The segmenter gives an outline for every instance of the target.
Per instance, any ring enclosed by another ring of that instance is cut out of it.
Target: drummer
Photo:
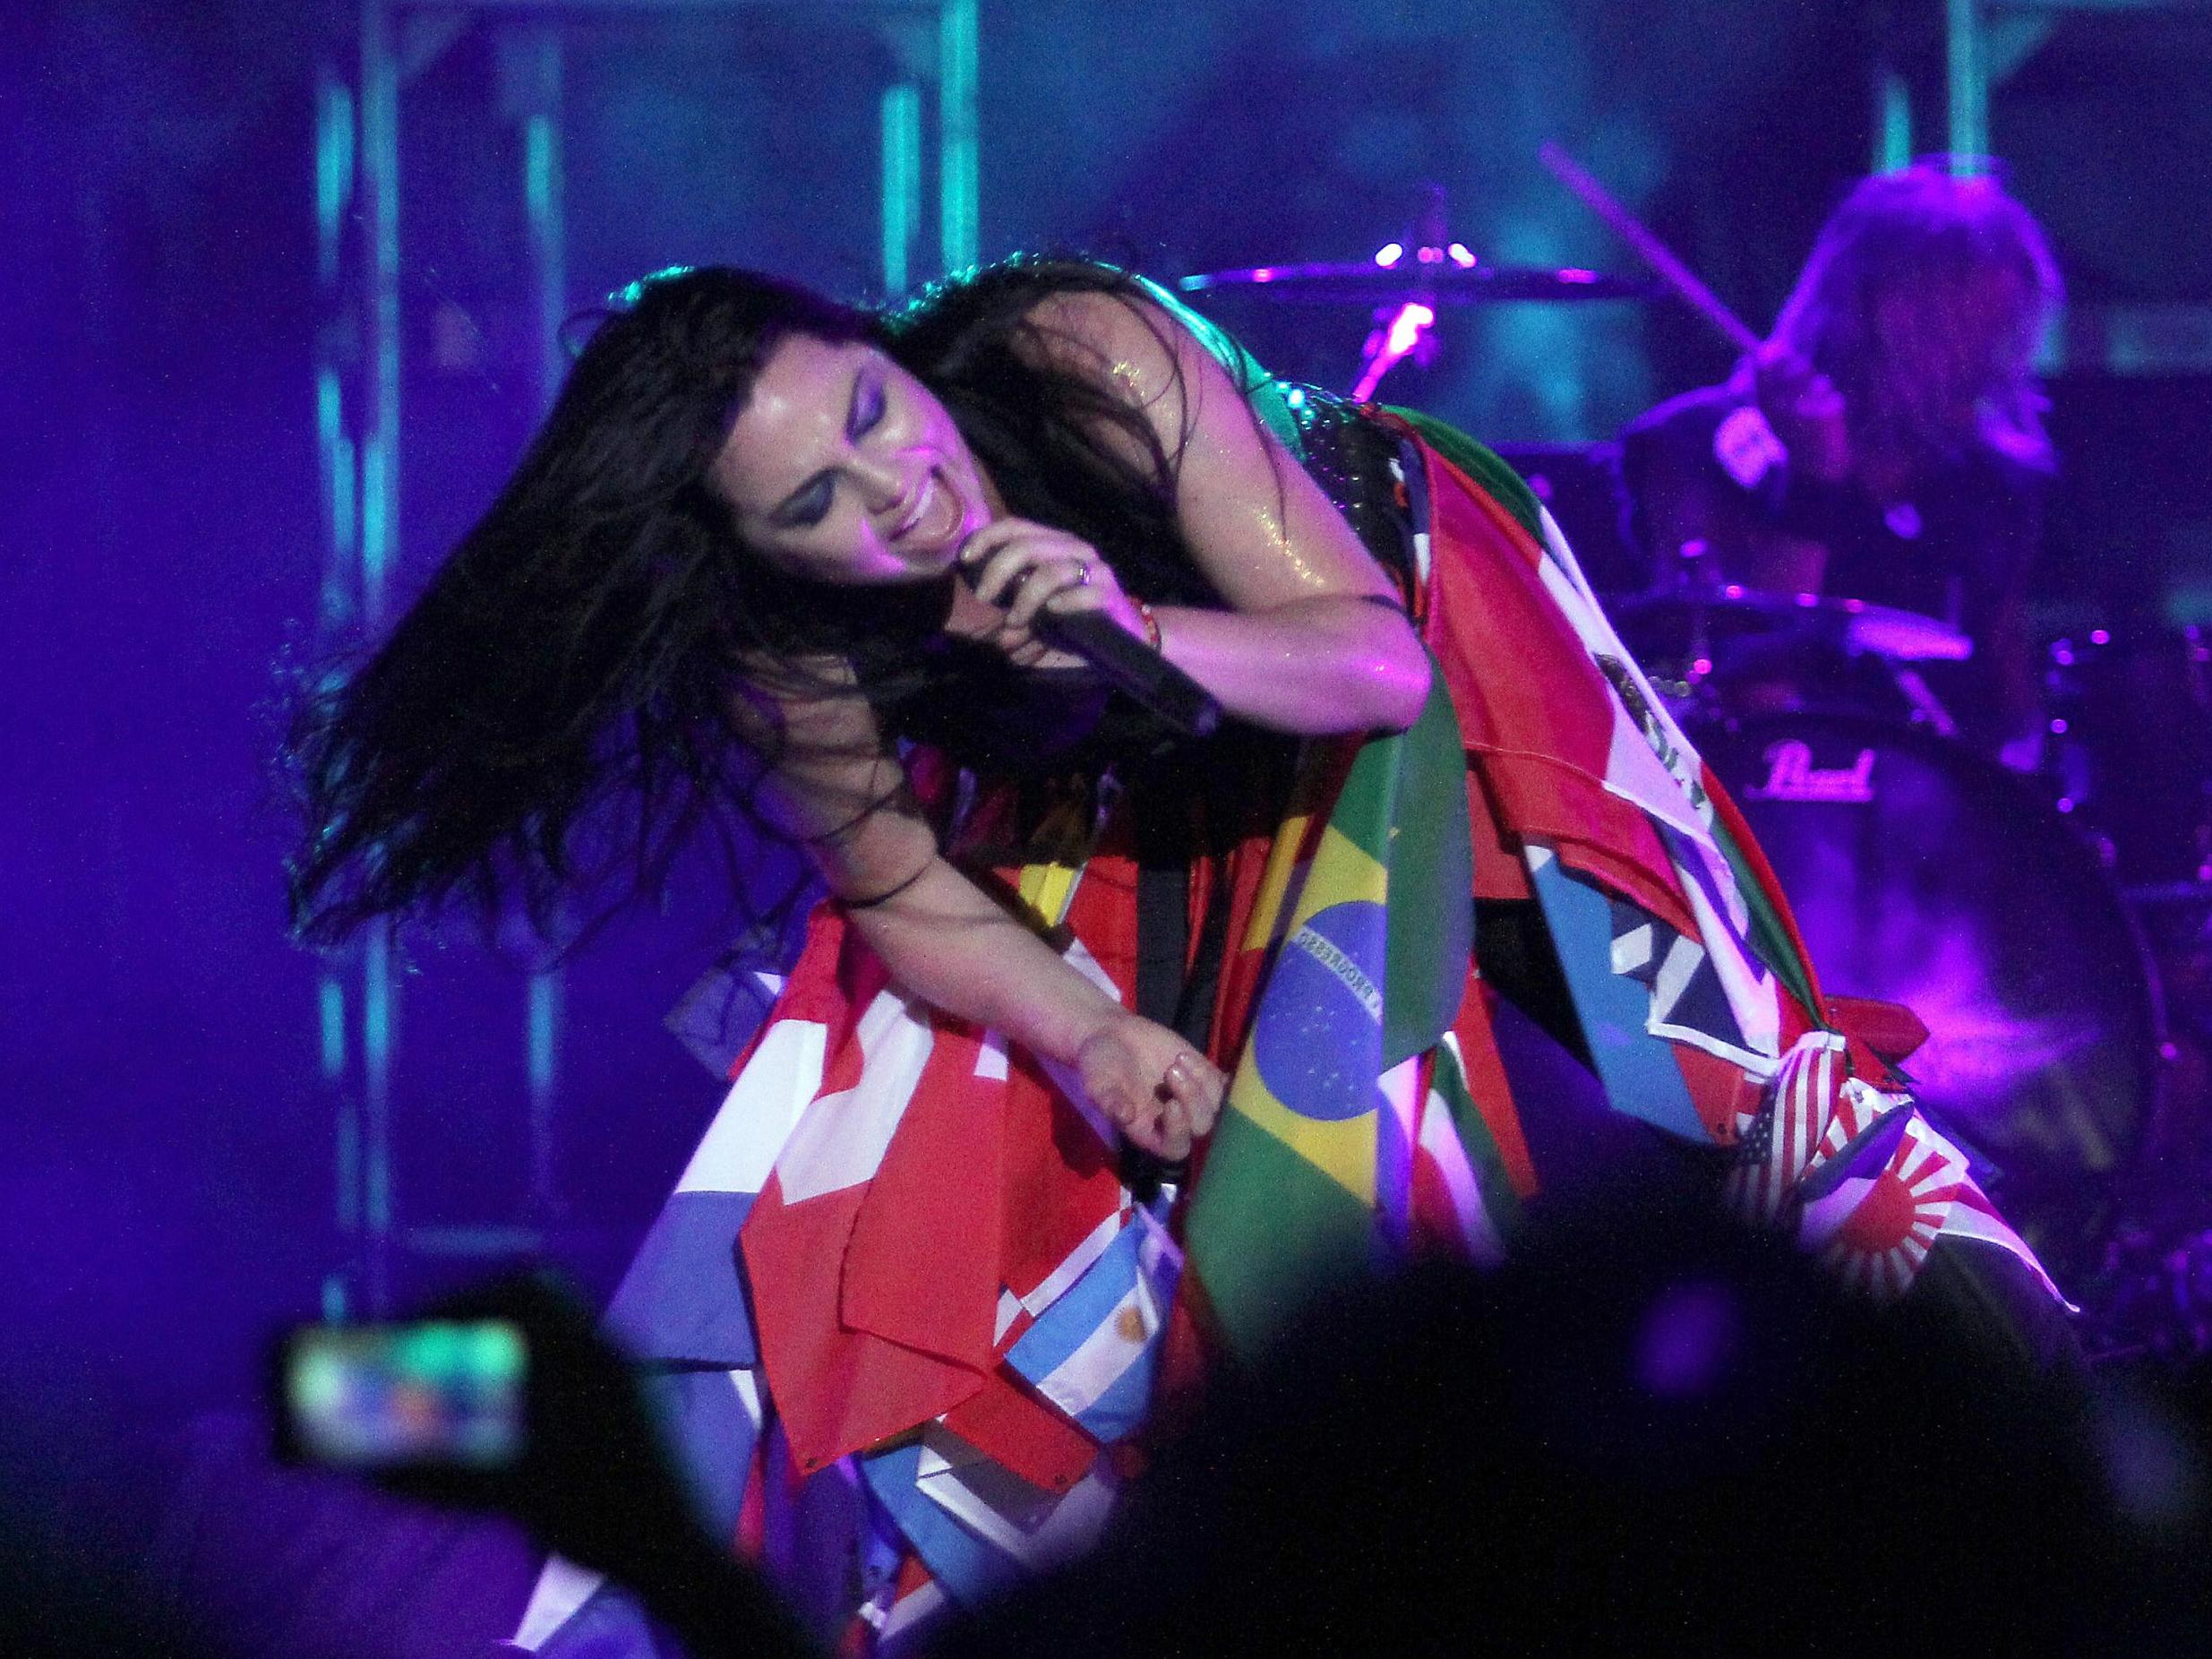
[[[2026,209],[1990,176],[1960,177],[1925,162],[1860,181],[1826,223],[1770,336],[1724,383],[1679,396],[1641,417],[1623,433],[1622,468],[1629,532],[1665,586],[1676,562],[1749,589],[1848,597],[1922,614],[1965,632],[1976,649],[1969,663],[1903,675],[1918,705],[1934,683],[1934,718],[1984,751],[2032,765],[2038,724],[2024,597],[2054,463],[2031,358],[2062,291],[2047,238]]]

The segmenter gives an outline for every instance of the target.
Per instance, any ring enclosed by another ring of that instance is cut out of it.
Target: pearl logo
[[[1803,740],[1790,739],[1769,746],[1764,756],[1770,769],[1765,783],[1745,790],[1746,799],[1819,803],[1870,804],[1873,799],[1872,776],[1876,752],[1871,748],[1861,750],[1852,766],[1830,770],[1814,767],[1810,745]]]

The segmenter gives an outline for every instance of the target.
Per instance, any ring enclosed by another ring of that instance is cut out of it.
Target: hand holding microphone
[[[1219,726],[1219,702],[1153,648],[1144,612],[1120,588],[1110,568],[1085,541],[1050,527],[1011,517],[996,520],[970,537],[959,553],[960,572],[978,597],[1007,612],[997,644],[1022,666],[1087,666],[1107,682],[1186,735],[1205,737]]]

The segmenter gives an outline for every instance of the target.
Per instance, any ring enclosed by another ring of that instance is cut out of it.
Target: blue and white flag
[[[1149,1213],[1140,1209],[1081,1278],[1042,1312],[1007,1353],[1007,1361],[1044,1397],[1103,1444],[1127,1438],[1145,1418],[1156,1371],[1160,1337],[1182,1267],[1182,1252]]]

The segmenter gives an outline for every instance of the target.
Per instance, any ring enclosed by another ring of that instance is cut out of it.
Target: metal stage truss
[[[344,47],[321,65],[316,90],[314,184],[322,322],[315,345],[314,400],[322,486],[320,640],[331,651],[379,637],[390,620],[392,580],[403,556],[399,493],[403,443],[401,133],[410,85],[471,31],[489,31],[504,117],[519,126],[530,313],[539,347],[533,397],[549,405],[566,364],[557,336],[570,308],[564,204],[563,65],[595,25],[656,17],[725,17],[742,45],[744,29],[829,20],[877,33],[894,74],[880,90],[880,280],[887,294],[975,262],[977,236],[977,0],[363,0]],[[319,984],[322,1070],[336,1114],[335,1218],[345,1256],[323,1286],[328,1316],[378,1315],[390,1309],[396,1265],[410,1255],[508,1257],[541,1245],[543,1223],[561,1213],[553,1156],[562,1105],[563,973],[557,967],[531,975],[519,1029],[485,1036],[524,1050],[530,1199],[522,1217],[452,1225],[412,1224],[394,1136],[394,1063],[400,991],[389,928],[378,925],[330,961]],[[929,236],[930,175],[924,148],[934,137],[935,236]]]
[[[2203,25],[2212,19],[2212,0],[1879,0],[1873,91],[1875,171],[1900,168],[1918,151],[1942,148],[1963,168],[1978,168],[1991,150],[1992,110],[2008,85],[2069,21],[2114,22],[2123,19],[2155,29]],[[2131,376],[2212,374],[2212,305],[2136,303],[2071,306],[2045,349],[2043,370]]]

